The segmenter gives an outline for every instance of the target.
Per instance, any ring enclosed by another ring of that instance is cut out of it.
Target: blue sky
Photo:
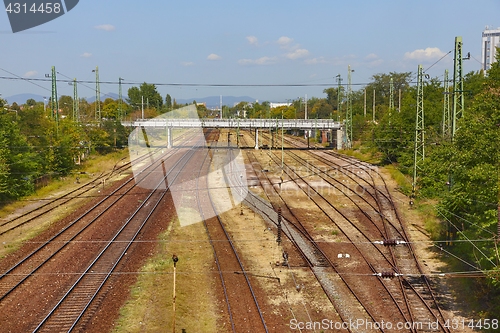
[[[0,37],[3,45],[0,55],[0,77],[13,77],[11,73],[28,79],[43,78],[54,65],[61,79],[68,77],[86,81],[96,80],[92,70],[99,66],[100,82],[118,82],[119,76],[124,79],[124,91],[143,82],[158,84],[157,90],[164,96],[168,93],[174,98],[199,98],[215,95],[250,96],[260,100],[283,101],[305,96],[324,97],[325,84],[336,85],[335,76],[339,73],[347,84],[347,67],[351,64],[353,89],[359,89],[378,73],[416,71],[419,63],[427,69],[454,47],[455,36],[463,36],[464,53],[470,52],[473,58],[464,63],[465,72],[480,70],[481,34],[485,26],[500,28],[500,0],[461,1],[425,0],[417,1],[395,0],[351,0],[347,1],[319,0],[298,1],[294,0],[211,1],[189,0],[177,1],[81,0],[73,10],[52,21],[24,32],[12,34],[6,12],[0,14]],[[32,93],[44,96],[50,96],[50,81],[32,84],[25,80],[0,80],[0,93],[5,97],[21,93]],[[433,77],[441,77],[445,69],[453,70],[453,52],[426,71]],[[84,97],[94,96],[93,84],[79,85],[79,96]],[[74,89],[66,83],[58,83],[58,95],[72,95]],[[118,84],[101,83],[101,93],[118,92]],[[244,87],[240,86],[222,87],[209,85],[294,85],[302,86]],[[209,86],[192,86],[188,84],[200,84]],[[173,83],[186,85],[168,86]]]

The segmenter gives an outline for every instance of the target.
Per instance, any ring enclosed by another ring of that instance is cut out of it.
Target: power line
[[[267,84],[240,84],[222,83],[218,84],[212,83],[163,83],[153,82],[152,84],[156,86],[160,86],[201,87],[309,87],[333,87],[335,83],[289,83]],[[0,79],[9,80],[18,80],[37,81],[45,82],[50,81],[44,78],[37,78],[29,79],[23,78],[7,71],[10,74],[15,75],[15,77],[0,76]],[[145,82],[126,81],[122,79],[122,84],[133,85],[141,84]],[[119,85],[119,81],[98,81],[102,84]],[[81,84],[85,83],[94,85],[95,81],[87,80],[77,80],[77,83]],[[72,83],[74,79],[58,79],[57,82]],[[351,85],[363,86],[371,83],[352,83]]]
[[[39,87],[43,89],[51,92],[51,89],[49,89],[31,81],[43,81],[47,82],[51,80],[47,79],[32,79],[24,78],[11,72],[6,70],[2,68],[0,68],[0,70],[2,70],[10,74],[15,76],[15,78],[4,77],[0,77],[0,78],[4,78],[16,80],[20,80],[27,81],[27,82]]]

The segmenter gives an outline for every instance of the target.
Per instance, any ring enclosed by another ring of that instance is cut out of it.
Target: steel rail
[[[160,180],[155,189],[153,189],[147,197],[128,219],[121,228],[117,231],[115,235],[107,244],[85,270],[76,281],[60,299],[57,303],[42,320],[32,332],[34,333],[39,331],[57,311],[70,294],[74,292],[84,278],[89,275],[89,271],[101,260],[106,252],[112,245],[116,243],[115,241],[124,231],[126,227],[130,225],[139,212],[145,207],[149,205],[148,200],[155,194],[157,189],[164,184],[167,177],[172,171],[176,167],[181,164],[182,159],[186,160],[174,177],[175,180],[183,168],[194,154],[194,150],[190,149],[187,153],[180,158],[173,166],[168,174],[164,176],[162,180]],[[118,257],[114,259],[113,264],[106,274],[104,279],[95,290],[95,291],[71,325],[67,332],[71,332],[76,326],[90,305],[97,295],[102,289],[105,283],[111,275],[126,251],[134,241],[161,201],[161,200],[169,189],[170,184],[167,184],[167,188],[163,190],[152,209],[149,212],[146,218],[142,220],[141,224]],[[161,166],[159,163],[157,167]]]

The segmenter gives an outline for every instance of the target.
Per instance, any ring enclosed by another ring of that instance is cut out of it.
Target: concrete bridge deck
[[[212,128],[229,128],[252,129],[271,129],[276,128],[288,130],[296,129],[299,130],[338,130],[343,127],[343,123],[338,122],[328,119],[243,119],[185,119],[163,118],[155,118],[153,119],[141,119],[131,122],[122,122],[123,126],[142,127],[173,128],[197,128],[201,127]]]

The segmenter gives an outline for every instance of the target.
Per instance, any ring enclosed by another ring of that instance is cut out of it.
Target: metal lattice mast
[[[417,99],[416,120],[415,131],[414,154],[414,165],[413,176],[412,191],[411,198],[415,198],[416,187],[417,179],[417,171],[424,160],[425,155],[424,146],[425,141],[424,138],[424,117],[423,94],[423,70],[422,65],[418,65],[417,90]]]
[[[450,136],[451,123],[450,104],[449,80],[449,71],[445,69],[444,77],[444,81],[443,85],[444,89],[443,110],[442,128],[442,132],[443,138],[446,138]]]
[[[342,99],[342,95],[341,90],[342,86],[341,85],[342,79],[340,74],[339,74],[336,76],[338,85],[337,98],[337,107],[338,121],[340,121],[341,103]]]
[[[98,66],[96,66],[96,69],[92,71],[95,72],[96,76],[96,87],[95,114],[96,119],[100,124],[101,120],[101,114],[100,95],[100,90],[99,77]]]
[[[119,81],[119,103],[118,114],[118,118],[121,122],[122,118],[122,99],[122,82],[123,80],[120,76]]]
[[[351,78],[351,68],[349,64],[348,67],[348,79],[347,96],[346,117],[346,143],[348,148],[352,148],[352,102],[351,97],[352,99],[351,93],[352,95]]]
[[[76,77],[73,81],[73,94],[74,92],[73,101],[73,120],[77,122],[79,122],[79,101],[77,87],[77,82]]]
[[[55,119],[57,122],[59,119],[59,109],[57,93],[57,83],[55,66],[52,66],[51,76],[52,86],[51,105],[52,115]]]
[[[463,115],[464,111],[464,102],[463,79],[463,65],[462,38],[463,37],[459,36],[455,38],[454,66],[453,89],[453,97],[452,132],[452,139],[458,129],[457,122]]]

